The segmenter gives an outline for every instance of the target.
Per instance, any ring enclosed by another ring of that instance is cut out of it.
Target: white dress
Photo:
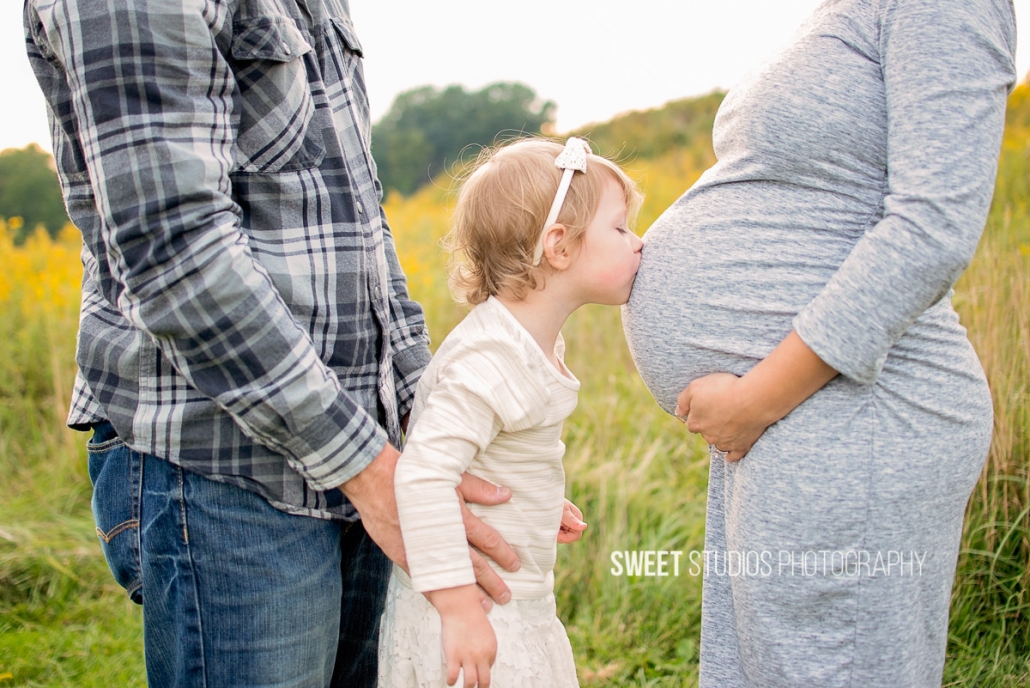
[[[544,686],[551,688],[578,687],[571,645],[555,610],[553,569],[564,500],[562,424],[577,405],[579,382],[564,368],[557,370],[525,329],[498,300],[492,298],[475,308],[444,340],[418,385],[407,442],[397,467],[395,482],[399,513],[411,577],[396,567],[390,581],[380,633],[379,688],[436,688],[446,686],[446,668],[442,649],[440,616],[421,592],[475,583],[455,488],[466,471],[512,490],[511,500],[489,508],[470,503],[469,508],[498,531],[520,557],[521,569],[513,574],[490,562],[511,589],[512,599],[507,605],[495,605],[488,615],[497,637],[498,653],[490,674],[493,688]],[[561,362],[565,346],[559,335],[554,352]]]

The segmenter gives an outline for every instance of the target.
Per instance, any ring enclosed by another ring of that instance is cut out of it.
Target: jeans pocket
[[[94,427],[94,436],[87,445],[89,475],[93,485],[92,508],[96,529],[105,558],[116,581],[123,587],[134,602],[142,604],[141,558],[140,549],[140,501],[142,477],[142,455],[132,450],[113,433],[108,422]]]

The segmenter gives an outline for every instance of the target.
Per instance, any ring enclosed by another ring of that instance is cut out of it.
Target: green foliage
[[[7,218],[21,217],[23,222],[15,237],[15,242],[20,245],[39,223],[44,225],[51,237],[55,237],[69,220],[66,213],[56,172],[54,171],[52,157],[33,143],[22,149],[8,149],[0,152],[0,217]]]
[[[541,102],[532,89],[517,83],[497,82],[472,93],[457,84],[442,90],[432,86],[425,86],[399,94],[385,117],[373,127],[372,143],[380,180],[385,188],[408,195],[458,161],[467,146],[491,146],[498,138],[510,134],[539,134],[546,125],[553,121],[555,106],[551,101]]]
[[[672,101],[659,108],[622,114],[605,123],[588,125],[569,134],[588,138],[600,154],[621,161],[638,159],[655,159],[672,151],[687,149],[698,153],[697,163],[701,170],[707,167],[706,161],[711,155],[711,135],[716,113],[725,95],[721,92],[714,92],[704,96]]]

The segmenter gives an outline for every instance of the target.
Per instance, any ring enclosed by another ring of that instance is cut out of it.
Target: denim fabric
[[[130,449],[116,434],[111,424],[107,422],[95,426],[93,436],[87,444],[89,475],[94,488],[91,503],[96,529],[105,558],[117,582],[125,589],[132,600],[138,604],[142,603],[140,563],[140,517],[142,474],[142,455]]]
[[[162,688],[270,686],[297,688],[358,688],[375,686],[379,618],[383,605],[390,563],[357,522],[352,524],[286,514],[251,492],[192,473],[159,458],[127,450],[108,429],[109,423],[95,427],[90,470],[97,473],[94,502],[99,524],[120,526],[124,514],[136,514],[136,523],[106,543],[105,554],[117,579],[124,585],[134,582],[143,601],[145,648],[148,684]],[[124,548],[111,547],[125,533],[134,533]],[[120,478],[134,474],[137,483]]]

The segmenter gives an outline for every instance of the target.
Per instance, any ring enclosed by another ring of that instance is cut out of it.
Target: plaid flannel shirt
[[[26,0],[24,15],[28,56],[48,103],[56,162],[70,217],[83,234],[84,273],[75,388],[68,423],[77,429],[107,419],[130,447],[259,494],[283,511],[325,518],[355,519],[357,514],[335,487],[360,472],[389,442],[400,443],[399,418],[411,407],[416,382],[430,356],[422,309],[409,299],[390,231],[380,208],[381,192],[370,150],[370,123],[358,43],[345,0],[181,0],[170,5],[159,0]]]

